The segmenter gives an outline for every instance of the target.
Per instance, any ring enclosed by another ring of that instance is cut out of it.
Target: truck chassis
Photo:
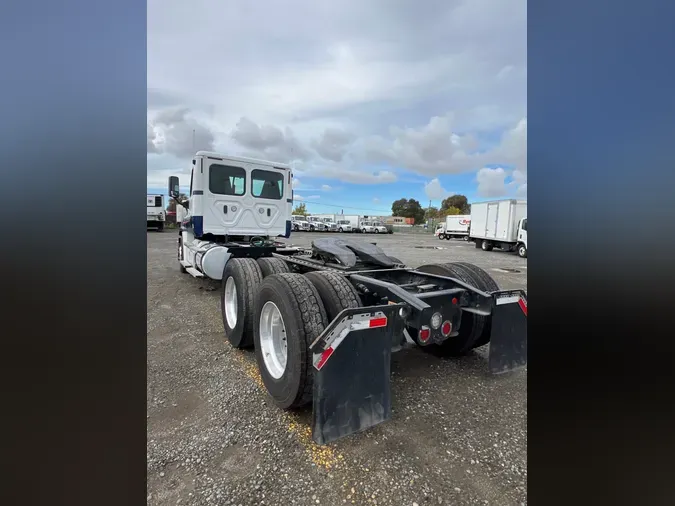
[[[315,239],[311,249],[305,250],[269,240],[263,245],[242,241],[217,243],[228,250],[222,277],[221,310],[226,337],[234,348],[255,348],[256,358],[265,387],[277,406],[283,409],[294,409],[313,403],[312,432],[315,443],[325,444],[383,422],[391,418],[391,396],[390,385],[391,353],[412,345],[443,356],[461,356],[480,346],[490,343],[488,366],[492,373],[499,374],[524,366],[527,359],[527,299],[524,290],[501,290],[489,274],[475,265],[461,262],[425,265],[415,269],[405,267],[401,261],[384,253],[376,244],[331,237]],[[182,239],[178,239],[179,259],[182,271],[197,277],[204,277],[182,258]]]

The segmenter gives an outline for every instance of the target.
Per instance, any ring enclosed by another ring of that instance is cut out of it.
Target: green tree
[[[462,214],[459,208],[452,206],[449,207],[440,211],[440,213],[443,217],[453,215],[457,215]]]
[[[413,218],[415,223],[419,224],[424,221],[425,211],[418,200],[412,199],[407,199],[403,198],[392,202],[392,215],[400,217]]]
[[[296,215],[307,216],[308,212],[307,212],[305,203],[301,203],[296,206],[292,212],[293,215]]]
[[[443,211],[451,207],[459,209],[459,213],[450,213],[453,214],[469,214],[470,210],[470,206],[468,203],[467,197],[463,195],[454,195],[447,198],[442,201],[441,210]]]
[[[434,220],[438,218],[439,216],[439,209],[435,207],[432,206],[425,210],[425,220]]]

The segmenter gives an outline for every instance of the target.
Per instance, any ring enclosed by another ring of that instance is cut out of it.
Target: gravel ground
[[[526,503],[527,469],[526,442],[526,369],[495,377],[487,373],[486,346],[461,359],[440,359],[413,348],[392,355],[393,418],[389,422],[323,447],[313,444],[309,422],[312,408],[296,413],[279,411],[266,396],[252,352],[231,349],[224,336],[220,314],[218,286],[179,273],[175,252],[177,232],[169,230],[162,233],[148,231],[148,311],[147,476],[148,504],[279,505],[462,505],[477,504],[518,505]],[[366,237],[411,266],[452,261],[471,261],[488,271],[504,289],[526,288],[527,260],[501,251],[485,252],[460,241],[440,241],[429,235],[398,234]],[[315,234],[295,233],[290,243],[308,246]],[[364,241],[366,236],[349,236]]]

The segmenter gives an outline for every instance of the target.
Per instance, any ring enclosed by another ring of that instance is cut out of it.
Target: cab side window
[[[241,196],[245,194],[246,171],[240,167],[217,164],[212,164],[209,169],[209,189],[211,193],[222,195]]]

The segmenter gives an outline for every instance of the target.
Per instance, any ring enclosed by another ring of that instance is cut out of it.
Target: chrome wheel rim
[[[228,325],[230,328],[234,329],[237,323],[237,311],[238,307],[237,300],[237,291],[235,282],[233,277],[229,277],[226,281],[224,301],[225,309],[225,314]]]
[[[266,369],[272,378],[279,379],[284,373],[287,362],[287,343],[285,325],[278,307],[273,302],[269,301],[264,304],[262,309],[259,323],[261,352]]]

